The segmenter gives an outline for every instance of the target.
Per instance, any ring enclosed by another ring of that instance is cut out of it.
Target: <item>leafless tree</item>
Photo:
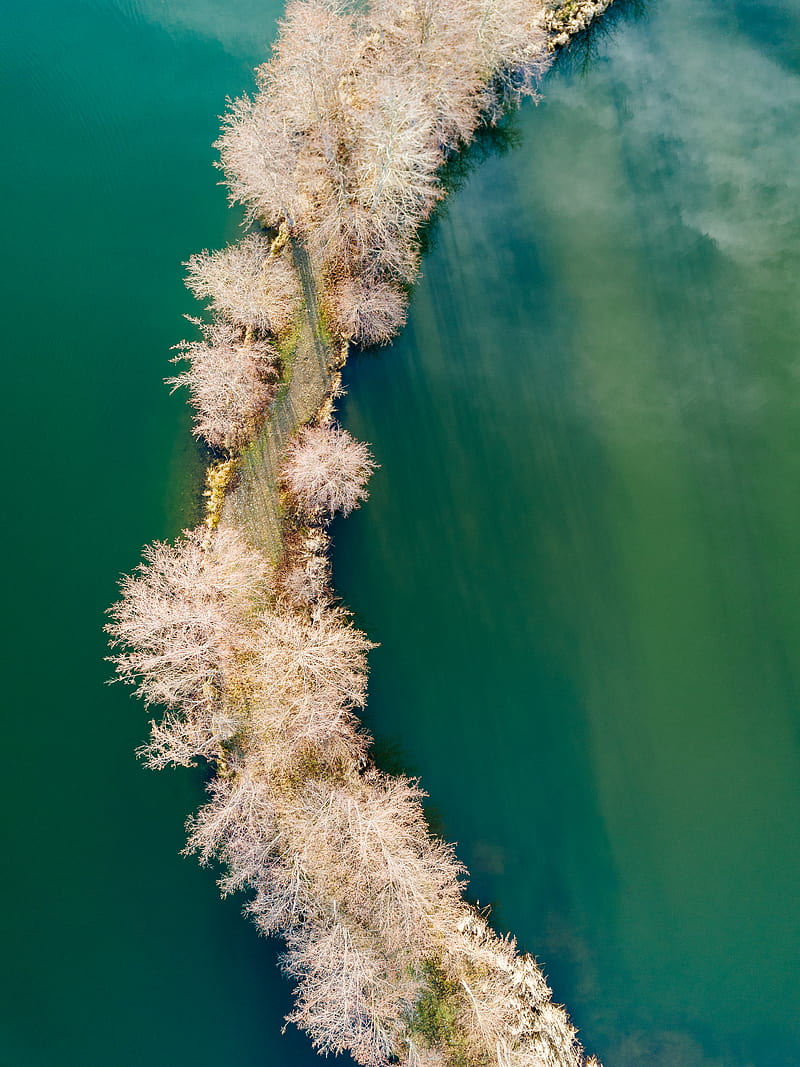
[[[463,914],[446,938],[442,964],[451,982],[463,993],[458,1011],[457,1027],[464,1040],[467,1053],[480,1061],[488,1055],[492,1063],[517,1067],[579,1067],[584,1064],[584,1054],[564,1009],[552,1002],[552,993],[533,957],[519,953],[514,938],[499,936],[490,929],[484,917],[465,908]],[[600,1067],[596,1060],[590,1058],[585,1067]]]
[[[406,779],[381,775],[374,771],[341,784],[311,781],[295,799],[292,809],[283,813],[296,851],[301,855],[321,897],[336,900],[340,910],[357,918],[373,931],[386,952],[397,953],[419,963],[437,949],[441,927],[455,922],[460,906],[462,868],[455,859],[451,848],[431,837],[420,801],[423,795],[417,786]]]
[[[223,133],[217,145],[232,197],[248,206],[252,216],[268,224],[276,224],[285,217],[292,226],[304,227],[307,217],[315,214],[316,203],[326,185],[339,185],[343,162],[340,156],[341,116],[341,81],[352,66],[359,46],[352,19],[344,4],[319,0],[294,0],[289,4],[270,62],[257,69],[258,93],[254,99],[243,98],[232,102],[223,121]]]
[[[377,53],[361,70],[358,84],[363,96],[347,115],[353,127],[353,149],[350,156],[348,175],[360,200],[371,213],[417,224],[426,217],[440,196],[436,173],[442,159],[433,142],[432,119],[426,97],[426,87],[423,78],[401,77],[385,66],[385,57]]]
[[[374,940],[354,924],[333,918],[328,924],[302,928],[291,935],[284,965],[287,973],[298,979],[296,1009],[287,1017],[308,1033],[316,1047],[325,1054],[349,1051],[356,1061],[366,1067],[380,1067],[393,1061],[404,1011],[410,1009],[417,989],[413,982],[375,948]]]
[[[294,610],[282,599],[261,616],[260,624],[253,632],[253,656],[248,667],[249,712],[246,733],[253,766],[270,775],[294,774],[298,766],[316,767],[320,771],[354,767],[365,759],[369,740],[352,711],[365,704],[367,675],[366,653],[374,646],[361,631],[353,628],[345,611],[331,607],[328,600],[316,602],[311,612]]]
[[[386,66],[406,78],[421,79],[425,89],[425,100],[436,146],[444,154],[469,141],[480,120],[483,107],[483,92],[487,74],[478,35],[478,29],[474,5],[453,0],[411,0],[409,4],[397,5],[388,0],[375,0],[371,6],[373,20],[385,36]]]
[[[234,776],[214,779],[209,786],[210,799],[187,824],[189,832],[185,853],[195,853],[204,866],[217,859],[227,866],[226,874],[219,880],[224,896],[243,887],[258,887],[268,880],[276,857],[276,842],[280,833],[276,823],[275,808],[270,792],[261,778],[244,768]]]
[[[325,520],[337,512],[349,515],[368,495],[366,484],[376,465],[367,446],[357,441],[346,431],[335,425],[304,428],[288,450],[283,472],[283,476],[289,491],[299,507],[309,518]]]
[[[293,266],[286,255],[270,255],[270,243],[260,233],[246,235],[240,242],[215,252],[206,251],[191,257],[187,264],[187,286],[199,300],[208,299],[212,309],[230,323],[268,333],[280,333],[292,323],[301,297],[299,284]]]
[[[284,571],[281,581],[282,591],[296,607],[307,608],[326,602],[330,599],[330,565],[326,556],[313,554],[305,560],[297,562]]]
[[[222,133],[215,145],[221,155],[219,165],[224,173],[231,201],[246,205],[249,220],[277,228],[285,218],[292,226],[298,213],[299,186],[297,173],[302,142],[292,137],[278,104],[265,94],[258,94],[254,99],[246,96],[229,101],[228,109],[222,118]]]
[[[208,755],[230,734],[237,713],[236,694],[239,684],[238,658],[251,642],[250,620],[267,577],[267,567],[260,555],[248,547],[237,533],[221,530],[212,535],[203,529],[186,532],[174,545],[159,541],[144,549],[144,561],[121,581],[121,598],[109,611],[111,620],[106,628],[116,652],[112,659],[120,679],[134,686],[147,705],[160,704],[171,710],[163,722],[155,725],[152,746],[145,753],[155,767],[167,762],[188,763],[194,755]]]
[[[126,649],[112,657],[121,680],[137,685],[137,693],[149,704],[156,703],[172,707],[186,707],[205,700],[204,687],[216,684],[228,671],[237,648],[249,640],[245,622],[252,612],[268,569],[261,556],[246,545],[241,536],[231,530],[219,530],[210,540],[207,529],[185,531],[177,543],[156,542],[143,550],[144,561],[132,573],[121,580],[121,599],[108,611],[112,621],[106,627],[114,647]]]
[[[333,598],[330,586],[331,570],[329,554],[331,539],[326,529],[316,526],[305,530],[302,536],[294,536],[288,546],[280,582],[281,592],[290,609],[304,611],[314,618],[330,604]]]
[[[230,738],[237,728],[238,721],[232,709],[215,714],[212,709],[218,698],[218,694],[209,695],[209,703],[181,713],[166,712],[161,720],[151,720],[151,737],[149,742],[138,749],[137,753],[150,769],[161,770],[168,766],[194,766],[198,758],[208,760],[216,759],[220,755],[222,743]]]
[[[286,840],[286,835],[280,824],[280,801],[285,799],[258,767],[246,765],[234,776],[214,779],[209,786],[210,799],[188,823],[189,836],[185,852],[197,854],[202,864],[207,865],[216,860],[221,861],[226,869],[219,882],[223,896],[242,889],[255,890],[255,897],[245,909],[254,919],[264,933],[285,933],[301,921],[318,922],[320,904],[313,885]]]
[[[188,388],[192,405],[195,409],[194,433],[214,448],[236,450],[248,443],[259,428],[276,388],[278,353],[269,342],[227,322],[202,323],[196,319],[189,319],[202,331],[202,341],[184,341],[176,347],[180,354],[174,361],[187,360],[190,367],[177,376],[167,379],[173,390],[183,386]]]
[[[490,111],[492,104],[505,107],[510,103],[519,103],[520,96],[536,96],[536,85],[552,60],[547,48],[547,35],[542,23],[543,10],[525,0],[470,0],[477,31],[477,38],[484,66],[485,97],[484,108]],[[491,94],[497,94],[494,101]]]
[[[420,257],[418,237],[414,222],[385,213],[372,213],[367,205],[358,198],[356,190],[350,190],[343,198],[320,198],[318,209],[303,237],[318,276],[328,281],[345,275],[361,277],[367,284],[388,280],[410,285],[418,277]]]
[[[333,690],[302,694],[272,689],[269,696],[250,719],[250,730],[260,738],[258,757],[265,773],[282,776],[295,774],[298,767],[313,768],[318,772],[335,774],[366,761],[370,741],[350,707],[339,699]]]
[[[400,332],[406,321],[408,299],[405,290],[398,285],[379,280],[369,281],[360,276],[347,275],[333,283],[325,292],[325,302],[331,324],[339,335],[364,346],[383,344]]]
[[[316,261],[328,275],[345,272],[373,281],[385,274],[412,281],[417,271],[417,230],[442,194],[436,174],[441,158],[434,144],[423,79],[402,78],[386,67],[384,54],[368,47],[342,107],[342,149],[346,165],[338,181],[318,190],[315,213],[310,217],[305,238]]]
[[[260,91],[278,101],[287,127],[294,133],[305,134],[331,166],[337,166],[341,98],[340,91],[341,81],[352,67],[359,45],[352,15],[348,12],[346,4],[328,0],[290,0],[270,62],[258,69],[257,75]]]
[[[365,635],[350,624],[347,614],[341,609],[327,608],[315,620],[287,611],[268,611],[261,618],[256,647],[259,668],[266,683],[273,678],[281,686],[289,685],[298,692],[333,691],[343,703],[360,708],[365,702],[367,673],[366,654],[374,645]]]

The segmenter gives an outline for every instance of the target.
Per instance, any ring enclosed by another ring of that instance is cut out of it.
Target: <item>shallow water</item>
[[[369,719],[385,761],[423,775],[437,822],[473,870],[472,892],[544,962],[557,992],[607,1066],[778,1067],[799,1062],[796,886],[798,882],[797,539],[797,228],[798,4],[663,0],[640,22],[623,22],[586,73],[555,71],[543,104],[516,119],[517,145],[474,169],[438,224],[406,335],[390,350],[353,363],[344,415],[382,462],[368,506],[337,529],[337,584],[381,647],[375,654]],[[143,543],[193,522],[199,468],[181,401],[160,384],[190,300],[181,287],[179,263],[198,248],[219,246],[237,231],[210,162],[223,97],[243,90],[274,29],[278,1],[47,0],[33,9],[13,0],[6,17],[1,76],[8,94],[4,209],[9,480],[3,550],[11,608],[6,614],[6,738],[4,826],[2,1062],[14,1067],[316,1062],[303,1037],[279,1034],[289,992],[274,970],[275,951],[216,892],[211,873],[180,857],[184,820],[202,798],[202,775],[143,772],[131,753],[146,735],[143,711],[122,689],[104,687],[102,612]]]

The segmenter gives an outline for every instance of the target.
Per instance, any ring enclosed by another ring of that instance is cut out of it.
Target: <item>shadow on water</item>
[[[559,999],[566,1002],[586,1041],[612,1067],[785,1067],[798,1061],[793,893],[798,857],[786,846],[797,820],[798,593],[792,541],[798,524],[787,487],[796,483],[799,449],[794,408],[797,311],[788,291],[796,259],[796,84],[754,35],[736,30],[752,6],[664,1],[613,19],[614,38],[594,38],[594,52],[560,59],[542,105],[514,116],[507,141],[481,149],[436,217],[406,333],[388,349],[348,366],[344,421],[357,436],[372,442],[379,463],[369,504],[336,533],[336,586],[380,648],[373,653],[368,726],[400,751],[400,768],[421,776],[438,812],[437,826],[471,869],[471,896],[495,903],[495,922],[541,956]]]
[[[557,76],[568,76],[572,74],[587,76],[595,63],[604,55],[609,43],[624,27],[627,22],[644,18],[657,0],[615,0],[612,5],[601,18],[595,20],[584,30],[572,38],[566,47],[560,50],[550,71]]]

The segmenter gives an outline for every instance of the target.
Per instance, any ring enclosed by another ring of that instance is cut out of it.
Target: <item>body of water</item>
[[[104,685],[110,674],[101,626],[119,573],[135,565],[143,542],[173,535],[196,519],[201,471],[182,397],[171,396],[160,380],[170,372],[169,349],[183,334],[182,313],[196,310],[182,284],[180,263],[202,247],[219,247],[238,230],[212,166],[214,141],[226,94],[243,91],[274,33],[279,3],[185,3],[67,0],[27,4],[10,0],[1,47],[6,129],[2,206],[6,254],[1,268],[6,324],[4,401],[9,482],[3,527],[5,614],[2,937],[4,960],[0,1017],[0,1063],[7,1067],[164,1067],[168,1065],[310,1065],[317,1059],[297,1031],[280,1036],[290,990],[275,969],[276,950],[240,917],[238,901],[220,902],[212,874],[181,855],[184,821],[204,797],[201,773],[147,773],[133,755],[147,735],[146,714],[126,688]]]
[[[586,70],[554,70],[539,108],[526,108],[511,124],[517,144],[476,167],[437,225],[406,332],[390,350],[352,363],[343,415],[350,430],[373,443],[380,467],[368,506],[337,528],[336,587],[381,648],[374,653],[368,723],[403,768],[421,775],[443,831],[472,870],[472,892],[540,959],[591,1048],[611,1067],[789,1067],[800,1062],[800,971],[798,967],[800,856],[800,571],[798,567],[800,439],[798,372],[800,233],[800,5],[660,0],[641,19],[622,22]]]
[[[541,960],[589,1045],[612,1067],[786,1067],[800,1061],[798,946],[798,632],[798,339],[800,8],[796,2],[660,0],[639,20],[622,22],[585,70],[560,68],[548,80],[545,103],[511,122],[512,145],[471,172],[438,222],[405,335],[390,349],[353,360],[342,416],[382,463],[368,505],[336,529],[337,588],[376,640],[369,719],[384,762],[420,775],[432,798],[432,817],[472,869],[472,893]],[[130,0],[11,1],[1,53],[7,124],[4,195],[7,409],[12,474],[3,533],[7,580],[5,721],[2,1063],[13,1067],[249,1064],[302,1067],[316,1062],[304,1037],[279,1031],[290,997],[275,968],[276,951],[216,892],[212,874],[180,856],[184,819],[202,801],[202,774],[144,772],[132,755],[147,733],[142,708],[108,677],[101,626],[117,573],[134,565],[141,544],[195,521],[200,465],[182,403],[160,384],[192,303],[181,284],[179,262],[236,234],[210,150],[226,95],[243,91],[274,32],[278,1]]]

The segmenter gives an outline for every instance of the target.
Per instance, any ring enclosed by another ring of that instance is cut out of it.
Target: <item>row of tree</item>
[[[249,891],[248,910],[263,933],[279,933],[286,941],[285,969],[297,982],[294,1020],[324,1053],[349,1051],[365,1067],[401,1062],[428,1067],[577,1067],[585,1061],[572,1029],[533,960],[517,953],[513,940],[499,938],[463,899],[464,872],[450,847],[429,833],[417,783],[377,771],[358,714],[366,699],[368,640],[331,596],[327,524],[335,513],[349,514],[365,497],[374,462],[368,449],[330,421],[300,430],[279,463],[288,520],[284,558],[276,569],[234,528],[188,530],[175,544],[155,543],[123,586],[108,625],[118,675],[163,712],[142,755],[153,768],[210,760],[217,769],[208,800],[190,826],[189,846],[203,862],[222,861],[222,892]],[[214,448],[235,455],[259,432],[284,371],[282,356],[302,314],[320,315],[335,336],[370,345],[388,340],[404,323],[408,287],[418,273],[419,229],[442,196],[442,161],[511,102],[533,92],[536,78],[549,61],[544,8],[537,0],[373,0],[368,8],[325,0],[291,0],[270,62],[258,69],[258,92],[230,103],[218,148],[232,196],[260,229],[228,248],[191,257],[186,283],[209,311],[209,321],[196,323],[199,338],[177,346],[185,367],[169,384],[188,387],[198,434]],[[310,260],[319,307],[307,308],[293,253],[300,243]]]
[[[217,763],[209,800],[191,822],[188,847],[205,863],[221,860],[223,894],[245,889],[251,897],[247,910],[264,933],[282,935],[287,945],[284,968],[296,981],[297,1006],[290,1016],[323,1052],[349,1052],[366,1067],[392,1063],[574,1067],[583,1061],[573,1030],[532,960],[518,955],[513,941],[500,939],[462,898],[464,872],[450,847],[429,833],[417,783],[377,771],[369,760],[369,740],[356,717],[366,698],[368,640],[327,593],[302,606],[282,590],[277,576],[237,532],[188,531],[174,544],[156,543],[124,585],[108,626],[120,677],[135,684],[146,702],[166,708],[143,752],[150,766],[191,765],[199,757]]]

